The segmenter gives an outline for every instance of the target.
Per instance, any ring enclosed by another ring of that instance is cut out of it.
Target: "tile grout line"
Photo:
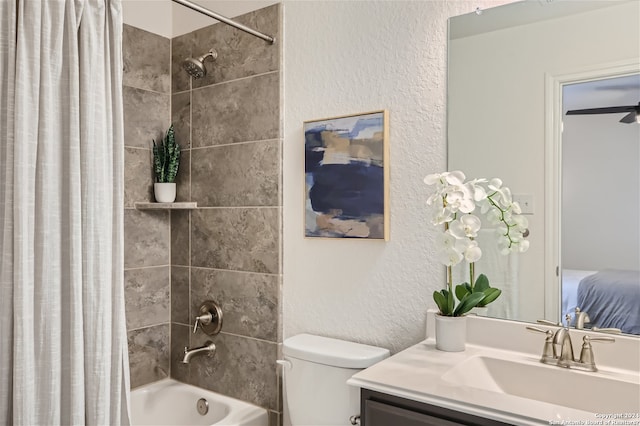
[[[228,269],[219,268],[215,268],[203,266],[191,266],[188,268],[192,269],[201,270],[214,271],[227,272],[245,274],[259,275],[263,275],[277,277],[281,276],[281,274],[277,273],[262,272],[248,271]]]
[[[172,362],[173,354],[172,352],[173,332],[171,324],[174,298],[173,295],[173,268],[172,255],[173,215],[171,211],[169,211],[169,291],[169,318],[170,322],[169,327],[169,360],[168,377],[172,378],[173,374],[172,367]],[[168,58],[169,66],[169,79],[170,91],[169,106],[169,123],[173,126],[173,101],[174,97],[173,90],[173,43],[172,39],[169,39],[169,54]]]
[[[246,141],[241,141],[228,143],[203,146],[193,147],[189,149],[193,150],[199,150],[213,148],[233,146],[258,143],[275,142],[279,142],[279,138],[269,138],[265,139],[262,139]]]
[[[256,74],[223,81],[202,86],[194,88],[192,84],[191,91],[197,91],[209,88],[223,85],[236,82],[269,75],[274,74],[279,74],[279,70],[271,70],[273,71],[268,71],[261,73]]]
[[[171,267],[171,264],[164,264],[160,265],[151,265],[136,267],[125,267],[124,270],[125,271],[141,270],[158,268]]]

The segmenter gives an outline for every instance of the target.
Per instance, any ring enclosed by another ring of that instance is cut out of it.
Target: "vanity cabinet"
[[[464,413],[428,404],[410,400],[366,389],[361,389],[361,426],[452,426],[456,425],[479,426],[497,426],[501,425],[508,426],[509,424]]]

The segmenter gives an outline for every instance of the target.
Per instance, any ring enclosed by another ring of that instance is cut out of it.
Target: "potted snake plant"
[[[175,201],[176,195],[176,185],[175,181],[179,167],[181,150],[180,146],[176,143],[173,125],[171,125],[166,134],[162,143],[157,143],[153,139],[153,167],[155,176],[154,193],[156,201],[162,203],[171,203]]]

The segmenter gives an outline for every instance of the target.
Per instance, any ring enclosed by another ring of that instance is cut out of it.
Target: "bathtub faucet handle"
[[[213,316],[210,312],[208,312],[204,314],[196,317],[194,325],[193,333],[197,333],[198,326],[199,324],[206,325],[210,324],[212,322]]]
[[[219,304],[212,300],[207,300],[200,306],[196,315],[194,323],[193,333],[197,332],[199,327],[206,335],[215,336],[221,331],[223,320],[223,313]]]

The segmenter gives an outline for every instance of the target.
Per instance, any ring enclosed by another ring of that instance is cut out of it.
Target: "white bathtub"
[[[199,388],[169,379],[157,382],[134,389],[131,393],[131,420],[133,426],[152,425],[208,426],[213,425],[242,426],[268,426],[268,415],[266,410],[242,401]],[[202,398],[206,399],[208,403],[208,413],[204,415],[199,414],[197,407],[198,400]]]

